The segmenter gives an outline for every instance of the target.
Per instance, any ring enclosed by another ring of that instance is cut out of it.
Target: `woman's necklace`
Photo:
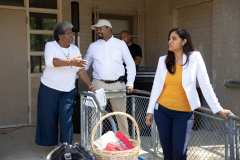
[[[69,64],[70,66],[70,61],[69,54],[70,56],[69,51],[69,47],[68,50],[68,57],[64,52],[62,48],[61,48],[63,52],[63,53],[68,60],[69,58]],[[72,69],[72,64],[71,67]]]
[[[70,53],[69,55],[69,47],[68,50],[68,56],[65,54],[63,50],[62,49],[63,53],[67,59],[71,59],[69,57]]]

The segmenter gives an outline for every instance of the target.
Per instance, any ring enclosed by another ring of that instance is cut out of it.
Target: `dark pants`
[[[37,127],[35,143],[39,145],[47,146],[51,146],[58,145],[58,116],[60,120],[60,142],[62,143],[67,142],[71,144],[72,144],[73,136],[72,114],[74,105],[75,97],[77,93],[77,91],[75,88],[69,92],[63,92],[53,89],[50,88],[41,83],[40,86],[38,96],[37,120]]]
[[[187,146],[189,141],[190,135],[192,128],[194,119],[194,115],[193,112],[184,112],[171,110],[161,105],[159,105],[158,110],[154,109],[154,117],[159,133],[160,140],[162,148],[163,148],[164,160],[186,160],[187,158]]]

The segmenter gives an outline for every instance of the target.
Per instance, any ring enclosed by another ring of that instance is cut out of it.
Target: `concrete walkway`
[[[8,131],[6,131],[0,130],[0,159],[3,160],[45,160],[48,154],[52,149],[52,147],[45,147],[35,144],[35,138],[36,128],[34,127],[25,127],[18,130]],[[140,157],[144,158],[146,160],[153,160],[154,158],[147,153],[143,151],[140,152]],[[73,137],[73,143],[78,142],[80,142],[80,134],[74,134]],[[8,129],[6,130],[10,130],[12,129]]]
[[[18,130],[3,132],[0,129],[0,159],[5,160],[45,160],[48,154],[52,149],[52,147],[45,147],[35,144],[35,138],[36,128],[34,127],[25,127]],[[80,141],[80,134],[74,134],[73,139],[74,139],[74,143]],[[10,130],[12,129],[8,129],[6,130]]]

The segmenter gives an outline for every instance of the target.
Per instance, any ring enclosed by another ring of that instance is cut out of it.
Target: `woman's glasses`
[[[74,33],[66,33],[63,35],[74,36]]]

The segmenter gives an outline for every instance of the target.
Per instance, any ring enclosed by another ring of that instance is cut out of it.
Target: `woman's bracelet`
[[[94,87],[94,86],[90,86],[89,89],[90,91],[92,87],[93,89]]]

